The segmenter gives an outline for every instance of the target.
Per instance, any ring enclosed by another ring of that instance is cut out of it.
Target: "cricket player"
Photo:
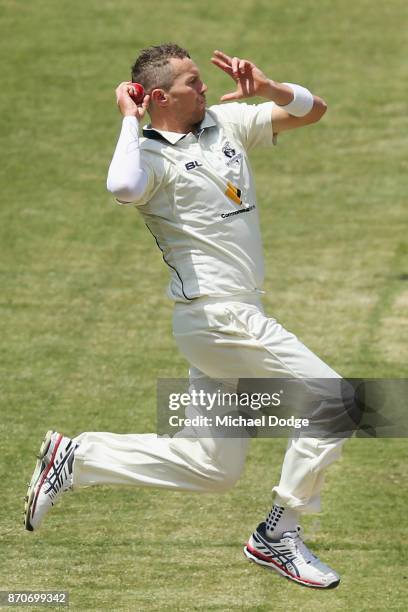
[[[230,391],[240,378],[341,379],[335,372],[274,319],[267,316],[262,307],[263,259],[257,200],[248,154],[257,147],[272,148],[283,132],[318,122],[326,112],[326,102],[299,84],[277,82],[267,77],[253,62],[215,50],[211,62],[231,79],[236,89],[220,97],[222,104],[206,107],[207,87],[187,50],[171,43],[144,49],[133,66],[132,81],[121,83],[116,90],[117,103],[124,120],[110,167],[106,186],[120,204],[135,207],[153,236],[170,272],[169,296],[174,302],[173,334],[178,347],[190,364],[191,389],[211,391],[223,384]],[[249,438],[241,437],[160,436],[153,434],[118,434],[102,432],[85,432],[72,439],[54,431],[47,432],[26,497],[25,524],[29,531],[38,529],[44,517],[66,490],[101,484],[147,486],[195,492],[224,492],[234,485],[242,471]],[[332,589],[340,583],[339,575],[320,560],[305,546],[299,524],[302,513],[319,511],[321,490],[326,467],[340,456],[343,438],[295,438],[288,441],[279,482],[273,487],[274,499],[270,512],[252,533],[243,551],[248,558],[303,586]],[[141,104],[134,103],[132,82],[142,83],[146,94]],[[140,135],[139,121],[149,112],[150,122]],[[254,95],[265,99],[261,104],[247,103]],[[187,412],[192,415],[201,413],[201,408],[193,405]]]

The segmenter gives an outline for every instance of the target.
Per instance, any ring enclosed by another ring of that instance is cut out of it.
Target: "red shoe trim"
[[[265,555],[261,553],[247,543],[246,547],[252,554],[262,560],[264,560],[276,566],[291,577],[293,579],[299,582],[303,582],[321,587],[321,583],[320,583],[305,579],[302,579],[295,575],[289,572],[286,568],[270,558]]]
[[[59,434],[59,438],[56,444],[49,463],[47,467],[44,471],[42,475],[40,483],[37,489],[37,491],[33,501],[31,512],[31,516],[32,518],[35,511],[39,493],[40,490],[48,473],[53,465],[53,463],[57,451],[61,441],[63,437],[62,434]]]

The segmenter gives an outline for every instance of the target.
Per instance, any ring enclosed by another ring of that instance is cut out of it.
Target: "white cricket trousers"
[[[192,386],[209,391],[222,382],[230,392],[234,380],[241,378],[334,378],[340,380],[339,375],[302,344],[295,336],[284,329],[276,320],[265,315],[259,296],[252,294],[225,298],[200,298],[191,303],[177,303],[174,310],[173,332],[178,347],[191,364],[190,379]],[[186,431],[171,438],[154,434],[120,434],[101,432],[85,432],[74,438],[80,445],[75,454],[73,473],[73,488],[94,485],[136,485],[197,492],[223,492],[233,486],[239,477],[244,464],[249,438],[195,437],[191,427],[191,437],[186,437]],[[294,438],[289,440],[278,485],[273,487],[278,503],[305,512],[320,511],[320,496],[325,468],[340,456],[343,439]],[[201,408],[189,406],[186,411],[189,417],[200,413]],[[265,471],[269,467],[265,456]]]

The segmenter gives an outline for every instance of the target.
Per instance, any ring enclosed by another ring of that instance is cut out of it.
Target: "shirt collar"
[[[169,131],[161,130],[154,128],[149,124],[143,128],[143,135],[148,138],[155,139],[162,139],[166,140],[170,144],[174,145],[186,136],[186,134],[178,133]],[[209,113],[210,112],[206,111],[205,115],[198,128],[198,134],[205,129],[216,126],[216,122]]]

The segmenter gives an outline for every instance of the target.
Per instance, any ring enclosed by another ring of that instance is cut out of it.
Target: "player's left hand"
[[[228,74],[236,83],[237,88],[235,92],[227,93],[221,97],[221,101],[236,100],[244,98],[248,98],[254,96],[263,96],[268,90],[270,86],[270,81],[255,64],[248,60],[235,57],[231,57],[219,50],[215,50],[211,62]]]

